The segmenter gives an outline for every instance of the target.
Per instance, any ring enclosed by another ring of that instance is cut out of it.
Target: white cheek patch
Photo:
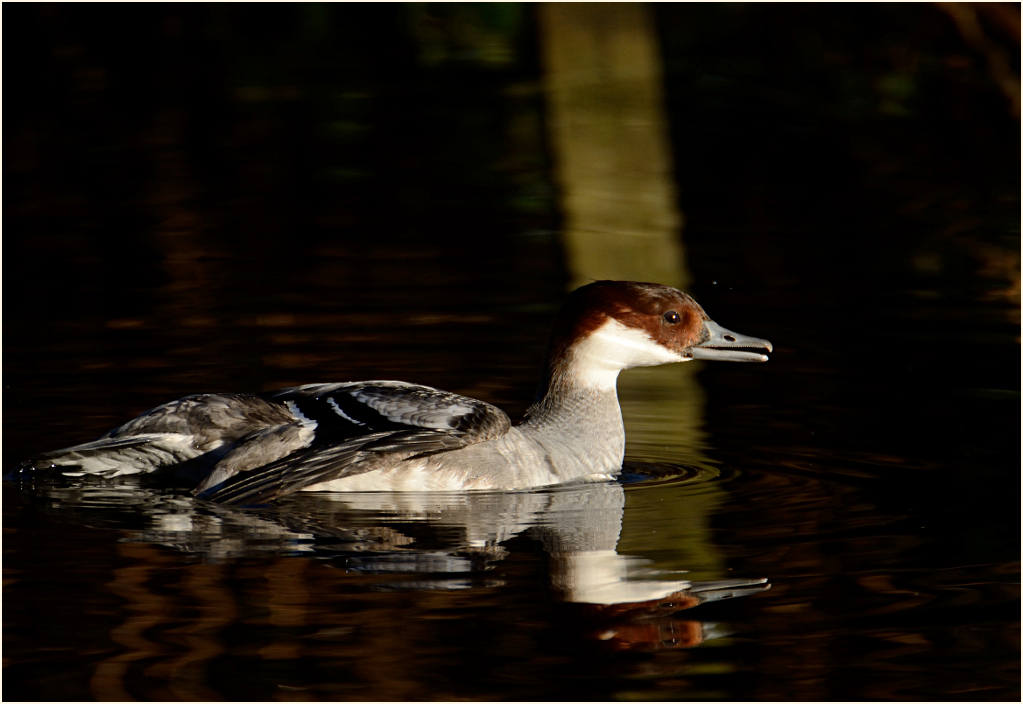
[[[624,325],[617,320],[611,319],[573,347],[573,369],[577,380],[584,385],[605,388],[613,388],[619,371],[633,367],[650,366],[687,361],[684,357],[656,342],[644,331]]]

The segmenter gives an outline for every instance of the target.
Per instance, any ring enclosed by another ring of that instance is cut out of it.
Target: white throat
[[[684,357],[656,342],[644,331],[627,326],[614,319],[610,319],[584,339],[574,345],[571,350],[570,375],[577,385],[586,388],[614,391],[618,374],[622,370],[639,366],[648,366],[687,361]]]

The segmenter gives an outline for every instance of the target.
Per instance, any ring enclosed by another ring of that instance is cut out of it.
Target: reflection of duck
[[[765,361],[770,342],[730,332],[714,323],[690,296],[664,285],[602,280],[574,291],[560,311],[549,347],[541,397],[521,424],[513,427],[506,413],[484,402],[427,387],[392,381],[308,385],[260,395],[210,394],[191,396],[157,407],[93,442],[42,456],[27,467],[57,467],[110,477],[174,467],[198,472],[201,480],[195,491],[204,498],[226,503],[261,503],[295,491],[432,491],[474,489],[517,489],[608,478],[619,472],[624,454],[624,431],[616,390],[617,374],[624,369],[692,360]]]
[[[100,508],[111,522],[108,526],[123,529],[126,541],[160,544],[217,560],[279,553],[320,557],[344,566],[345,572],[377,575],[376,587],[391,590],[444,590],[500,586],[505,580],[493,569],[511,553],[504,545],[519,535],[542,544],[549,590],[553,600],[590,605],[588,614],[601,622],[662,619],[705,602],[749,595],[770,588],[765,579],[687,580],[682,572],[655,570],[646,558],[617,552],[626,504],[626,489],[616,482],[586,483],[524,491],[422,492],[348,492],[295,495],[270,508],[248,510],[189,500],[180,494],[140,487],[131,476],[115,483],[91,483],[69,489],[65,482],[37,484],[45,510],[64,519],[83,520],[82,507],[86,507],[91,522]],[[682,498],[676,508],[690,525],[701,507]],[[121,525],[111,512],[125,511],[126,525]],[[139,516],[145,517],[146,527],[138,529]]]

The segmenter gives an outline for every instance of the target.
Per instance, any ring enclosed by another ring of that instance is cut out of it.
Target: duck
[[[692,361],[766,362],[774,348],[769,341],[732,332],[715,323],[689,294],[663,284],[604,280],[583,286],[570,293],[559,311],[550,337],[537,399],[517,425],[499,408],[483,401],[422,385],[390,380],[306,384],[265,393],[208,393],[192,395],[155,407],[96,440],[38,456],[19,466],[20,473],[53,470],[69,476],[93,475],[104,478],[175,471],[196,481],[192,491],[199,499],[222,504],[261,505],[298,491],[358,492],[519,491],[570,483],[613,480],[621,471],[625,449],[625,431],[617,393],[617,375],[626,369]]]

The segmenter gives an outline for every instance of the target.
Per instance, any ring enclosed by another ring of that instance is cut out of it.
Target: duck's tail
[[[94,441],[39,455],[22,463],[8,478],[12,479],[30,473],[52,470],[66,476],[94,475],[105,478],[152,472],[163,467],[181,464],[202,454],[194,445],[192,436],[175,433],[150,433],[119,437],[104,437]]]

